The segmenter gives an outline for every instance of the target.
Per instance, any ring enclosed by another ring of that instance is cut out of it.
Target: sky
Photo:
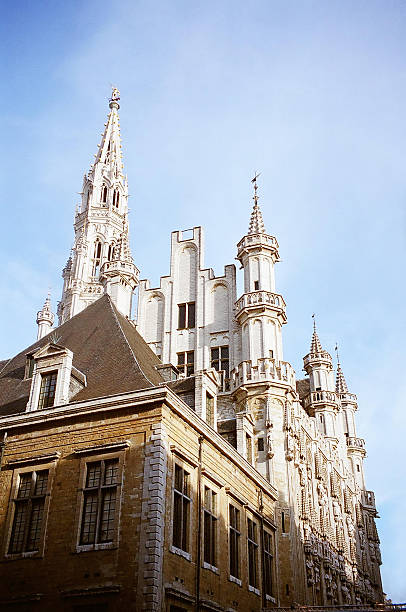
[[[154,286],[169,270],[170,231],[202,225],[205,231],[206,265],[220,275],[224,265],[235,262],[236,244],[247,230],[252,202],[251,177],[258,170],[260,203],[268,233],[278,238],[282,260],[276,271],[277,290],[287,301],[288,324],[284,327],[284,355],[302,378],[303,356],[308,352],[314,312],[323,347],[333,353],[335,342],[339,343],[341,363],[351,392],[358,394],[358,436],[365,438],[368,455],[365,464],[367,488],[376,492],[383,561],[382,571],[384,590],[395,602],[406,601],[406,473],[401,451],[406,439],[405,391],[405,269],[406,133],[406,3],[402,0],[269,0],[141,1],[91,0],[1,2],[2,107],[1,206],[0,358],[8,358],[36,340],[35,319],[50,286],[54,311],[62,289],[61,273],[73,241],[73,217],[84,175],[93,160],[107,114],[111,84],[121,89],[121,127],[125,168],[129,179],[131,248],[142,278],[150,278]]]

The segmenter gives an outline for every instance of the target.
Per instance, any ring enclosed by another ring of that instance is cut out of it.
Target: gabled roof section
[[[32,355],[40,349],[44,349],[52,343],[56,333],[58,346],[70,349],[73,353],[73,366],[86,376],[87,386],[74,396],[74,402],[157,386],[165,382],[154,366],[162,363],[139,334],[132,323],[119,313],[108,295],[105,295],[58,328],[8,361],[6,365],[0,373],[0,416],[24,412],[28,401],[32,378],[24,379],[27,354]]]

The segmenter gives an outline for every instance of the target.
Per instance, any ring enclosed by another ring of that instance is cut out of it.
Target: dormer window
[[[54,406],[57,377],[57,371],[53,371],[41,375],[41,385],[40,389],[38,405],[38,409],[42,409]]]
[[[119,202],[120,194],[118,190],[116,188],[113,193],[113,206],[116,206],[114,207],[119,208]]]
[[[103,203],[107,203],[107,192],[108,194],[107,186],[103,185],[102,190],[102,201]]]
[[[65,404],[81,390],[87,385],[85,374],[73,366],[73,352],[66,347],[53,343],[50,343],[40,348],[30,356],[35,364],[32,379],[29,400],[27,404],[27,411],[31,411],[45,409]]]

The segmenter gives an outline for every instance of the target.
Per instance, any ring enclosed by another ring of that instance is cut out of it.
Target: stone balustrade
[[[354,394],[346,392],[347,393],[341,393],[339,394],[339,398],[342,403],[357,403],[357,396]]]
[[[278,360],[271,358],[258,359],[256,366],[251,364],[253,363],[249,360],[241,362],[231,373],[230,386],[231,391],[242,385],[259,382],[276,382],[283,383],[295,388],[295,373],[291,365],[287,362]]]
[[[110,271],[114,270],[114,271],[118,270],[125,274],[130,275],[134,275],[138,278],[139,271],[133,263],[117,260],[107,261],[102,265],[101,274],[104,274]]]
[[[257,245],[270,247],[277,251],[279,247],[278,243],[275,237],[266,234],[260,233],[255,234],[249,234],[243,237],[238,244],[237,247],[239,251],[251,246],[257,246]]]
[[[353,448],[360,449],[364,450],[365,446],[365,442],[364,439],[359,438],[355,437],[347,437],[347,447]]]
[[[255,308],[255,307],[268,305],[285,315],[286,311],[286,305],[282,296],[265,290],[258,290],[250,293],[246,293],[239,298],[235,304],[236,310],[236,317],[244,308]]]
[[[328,403],[329,404],[338,404],[336,392],[330,391],[322,390],[318,391],[311,392],[303,399],[304,407],[306,408],[311,405],[324,404]]]
[[[362,501],[363,505],[367,506],[374,509],[376,508],[375,501],[375,496],[373,491],[369,491],[365,490],[363,491],[362,492]]]

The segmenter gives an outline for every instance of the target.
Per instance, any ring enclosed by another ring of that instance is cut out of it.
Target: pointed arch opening
[[[108,250],[108,252],[107,257],[108,261],[112,261],[114,253],[115,246],[115,242],[113,242],[109,245]]]
[[[94,250],[93,263],[92,276],[96,278],[99,275],[100,269],[101,260],[102,246],[101,242],[98,238],[95,243]]]
[[[102,201],[103,203],[107,203],[107,197],[108,193],[107,186],[103,184],[102,189]]]
[[[117,189],[115,189],[113,193],[113,206],[117,208],[119,208],[120,194],[119,190]]]

